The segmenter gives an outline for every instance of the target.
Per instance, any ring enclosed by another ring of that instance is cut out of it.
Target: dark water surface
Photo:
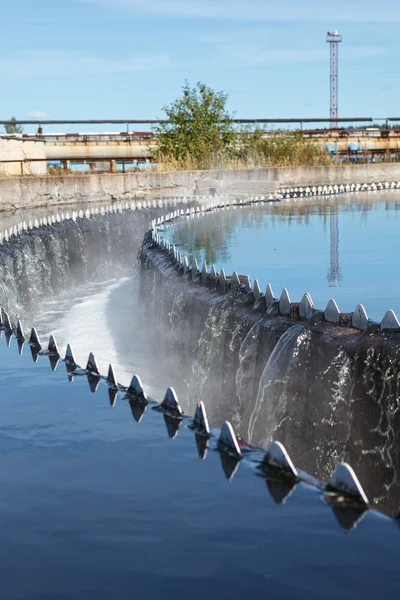
[[[348,195],[343,197],[283,202],[227,210],[186,219],[167,230],[168,239],[182,245],[183,252],[209,264],[214,263],[218,271],[222,266],[229,275],[235,270],[240,274],[248,274],[252,280],[258,279],[262,289],[270,282],[278,298],[283,287],[288,288],[292,301],[299,301],[306,291],[310,294],[317,308],[324,309],[330,298],[334,298],[343,312],[353,311],[358,303],[362,303],[371,319],[380,320],[390,307],[400,316],[400,280],[397,276],[399,269],[400,235],[400,197],[398,191],[386,191],[372,194]]]
[[[27,346],[18,358],[15,340],[9,350],[2,339],[0,345],[2,392],[0,403],[0,505],[3,516],[0,543],[1,571],[0,588],[3,599],[96,599],[144,597],[153,598],[242,598],[246,595],[274,598],[394,598],[400,581],[398,570],[400,533],[398,523],[370,510],[351,532],[344,528],[361,516],[345,510],[332,510],[315,488],[300,483],[283,505],[276,502],[269,490],[282,499],[290,491],[281,484],[273,484],[258,476],[252,463],[244,458],[231,482],[226,481],[219,452],[209,449],[206,460],[199,460],[193,433],[183,425],[174,440],[168,437],[163,415],[148,408],[139,424],[133,418],[129,403],[120,397],[112,409],[104,382],[93,395],[84,376],[69,384],[63,363],[53,374],[45,356],[35,366]]]
[[[399,523],[371,510],[363,514],[330,506],[317,489],[301,482],[292,490],[289,485],[261,478],[254,462],[245,457],[234,474],[232,464],[215,450],[215,438],[211,440],[206,460],[199,460],[194,434],[183,423],[178,430],[150,405],[144,413],[120,396],[112,409],[106,385],[102,381],[96,394],[91,394],[86,377],[78,377],[70,384],[62,361],[53,373],[45,356],[34,365],[28,345],[19,358],[15,338],[7,349],[4,337],[0,341],[0,375],[3,389],[0,398],[0,503],[2,514],[0,597],[21,599],[192,598],[241,598],[247,595],[275,598],[367,598],[394,597],[399,585]],[[155,341],[143,317],[138,290],[137,250],[150,217],[140,212],[81,222],[66,230],[52,231],[48,238],[18,247],[2,257],[2,293],[11,311],[16,305],[25,325],[36,324],[43,339],[55,332],[63,354],[67,341],[73,344],[79,362],[84,365],[89,351],[95,351],[103,373],[113,360],[119,379],[126,385],[134,371],[141,375],[146,391],[161,401],[164,389],[179,379],[194,378],[192,371],[183,372],[179,355],[172,351],[171,332],[166,329],[164,343],[177,367],[171,372],[153,355]],[[209,219],[248,214],[264,222],[265,207],[211,214]],[[146,290],[145,300],[157,309],[158,291],[154,281]],[[226,243],[216,235],[206,243],[211,251]],[[192,224],[206,223],[207,217],[183,224],[193,233]],[[299,210],[294,207],[273,205],[266,210]],[[7,216],[9,225],[21,222],[19,216]],[[202,380],[205,365],[195,365]],[[213,363],[218,343],[208,359]],[[218,395],[209,402],[220,403]]]

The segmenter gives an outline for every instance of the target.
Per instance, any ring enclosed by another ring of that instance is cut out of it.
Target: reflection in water
[[[256,476],[254,454],[259,458],[261,452],[247,452],[239,463],[231,464],[216,451],[215,438],[209,439],[210,447],[205,463],[197,459],[194,433],[182,425],[174,441],[168,442],[162,414],[149,409],[138,426],[128,402],[121,399],[112,410],[107,398],[107,382],[102,380],[92,401],[83,371],[77,371],[74,386],[66,385],[62,360],[56,373],[50,373],[45,355],[34,366],[27,348],[19,359],[14,341],[11,352],[5,348],[4,335],[0,350],[4,388],[8,389],[1,402],[1,475],[3,527],[0,547],[3,559],[3,596],[12,600],[25,597],[46,598],[74,597],[78,600],[107,597],[130,598],[134,588],[140,597],[163,598],[170,589],[179,597],[196,600],[204,596],[204,586],[198,585],[199,573],[210,589],[209,597],[243,598],[246,593],[255,597],[268,586],[277,597],[317,599],[344,596],[356,600],[367,597],[366,588],[373,597],[395,597],[397,581],[398,528],[395,523],[370,510],[361,522],[349,506],[332,507],[322,501],[319,489],[300,483],[292,491],[285,481]],[[315,565],[321,564],[321,548],[325,567],[320,577]],[[342,532],[360,523],[349,535]],[[227,479],[239,467],[229,486]]]
[[[137,423],[140,423],[142,419],[147,408],[147,404],[143,402],[138,402],[133,400],[129,400],[129,404],[131,409],[132,415],[134,419]]]
[[[348,460],[358,473],[371,498],[392,513],[397,510],[399,428],[397,359],[394,352],[384,345],[371,352],[367,341],[360,347],[355,360],[317,328],[293,327],[262,314],[255,318],[235,318],[241,299],[232,296],[210,311],[204,304],[190,302],[172,276],[165,288],[154,272],[148,279],[143,273],[140,295],[125,310],[132,318],[121,319],[120,305],[110,302],[105,315],[91,305],[78,307],[75,316],[80,314],[79,330],[85,325],[84,345],[87,356],[88,346],[106,330],[130,362],[130,375],[137,371],[137,362],[141,349],[146,346],[148,371],[143,377],[146,384],[151,375],[165,386],[174,384],[187,414],[193,414],[195,402],[205,401],[213,426],[230,419],[238,433],[251,443],[266,445],[273,435],[286,445],[296,464],[325,480],[339,460]],[[37,236],[10,252],[2,248],[0,254],[0,272],[10,307],[17,303],[21,314],[29,320],[44,302],[44,319],[52,320],[46,312],[49,291],[71,290],[71,282],[96,280],[118,269],[122,273],[135,252],[141,232],[148,222],[148,215],[140,216],[137,238],[130,234],[135,222],[119,214],[103,219],[84,220],[67,229],[51,230],[51,235]],[[176,436],[179,422],[165,420],[169,436]],[[311,217],[309,204],[307,210],[299,206],[302,222],[308,223]],[[96,392],[101,381],[92,375],[88,380],[91,391]],[[260,208],[254,216],[261,226],[266,220]],[[131,408],[138,421],[143,414],[142,407]],[[72,318],[69,331],[73,343],[76,321]],[[253,208],[239,213],[251,221]],[[88,324],[97,318],[94,330],[89,334]],[[205,445],[199,444],[199,455],[205,455]],[[133,286],[128,286],[124,293],[129,297]],[[331,215],[327,208],[323,210],[324,219]],[[206,217],[195,222],[204,224]],[[34,359],[37,354],[31,347]]]
[[[163,415],[168,434],[168,436],[172,439],[173,439],[177,436],[181,423],[181,419],[178,419],[168,414],[164,413]]]
[[[328,280],[330,287],[336,287],[342,279],[342,276],[340,268],[339,255],[339,217],[338,210],[333,206],[330,218],[330,268],[328,274]]]
[[[249,452],[239,463],[217,453],[213,437],[209,440],[210,450],[206,455],[207,439],[197,435],[198,452],[207,462],[197,460],[193,434],[183,425],[169,444],[162,416],[140,404],[118,400],[112,411],[109,405],[108,384],[96,377],[94,401],[88,402],[89,390],[82,372],[75,372],[66,364],[66,375],[75,385],[62,384],[63,368],[48,374],[47,357],[40,358],[36,348],[32,355],[40,364],[32,365],[29,351],[11,361],[3,344],[0,350],[4,388],[9,392],[2,399],[2,453],[1,468],[3,523],[2,546],[4,598],[71,596],[78,599],[113,595],[129,599],[134,586],[140,595],[162,598],[166,590],[174,590],[178,596],[198,598],[205,594],[202,586],[195,586],[200,570],[214,596],[242,597],[246,594],[257,595],[271,579],[279,597],[323,597],[326,574],[315,580],[320,549],[324,547],[324,558],[334,576],[326,596],[350,593],[353,598],[364,598],[371,581],[387,597],[393,595],[398,535],[396,525],[370,511],[367,522],[344,540],[337,528],[345,523],[346,509],[340,507],[341,521],[330,519],[330,508],[321,504],[319,492],[299,483],[290,496],[286,482],[256,480]],[[96,308],[87,307],[79,323],[79,334],[86,333],[86,358],[89,348],[104,356],[109,351],[100,330],[86,328],[91,318],[104,327],[107,322],[118,341],[125,340],[124,350],[133,359],[136,329],[129,319],[122,318],[119,306],[105,319]],[[160,319],[152,319],[147,329],[156,344],[165,345],[175,370],[170,372],[168,381],[162,377],[164,388],[175,381],[176,370],[180,379],[191,378],[191,370],[185,370],[190,354],[183,361],[168,340],[167,329],[158,325],[172,308],[164,304],[159,285],[147,288],[147,303],[158,301]],[[227,357],[232,363],[248,330],[226,317],[229,347]],[[229,394],[235,387],[236,371],[229,366],[221,392],[225,399],[224,412],[229,413]],[[185,326],[175,322],[172,338],[182,351],[188,348],[190,337]],[[217,390],[204,386],[205,401],[221,402]],[[190,308],[183,297],[173,319],[183,317]],[[194,335],[204,326],[204,314],[198,310]],[[339,574],[351,563],[351,571],[345,587]],[[288,545],[293,576],[287,588]],[[254,347],[264,330],[261,326],[253,331]],[[157,353],[153,353],[151,367],[158,374]],[[45,299],[40,293],[33,314]],[[238,416],[245,399],[235,406]],[[219,322],[214,318],[209,325],[218,328]],[[87,256],[77,256],[77,267]],[[287,501],[284,509],[273,503]],[[76,320],[70,330],[72,344]],[[310,579],[316,592],[310,595]],[[72,294],[73,279],[67,279]],[[373,582],[384,574],[384,582]],[[131,298],[131,286],[124,292]],[[365,584],[359,592],[358,580]],[[132,313],[139,307],[132,302]]]
[[[298,485],[296,481],[293,481],[281,479],[266,478],[266,483],[268,490],[271,496],[277,504],[285,504],[288,499],[292,494]]]
[[[209,445],[211,443],[213,451],[219,451],[222,470],[227,480],[231,482],[235,476],[243,460],[249,459],[260,468],[262,456],[257,448],[253,449],[247,446],[247,453],[241,459],[220,448],[217,437],[210,438],[193,431],[195,441],[200,459],[206,459]],[[368,511],[367,506],[361,506],[337,493],[325,491],[325,501],[332,506],[333,513],[339,525],[345,530],[350,530],[355,528]],[[295,491],[299,484],[297,480],[287,479],[286,474],[278,469],[265,469],[257,468],[257,476],[264,479],[269,493],[274,502],[278,504],[285,504]],[[69,382],[74,382],[74,376],[87,378],[91,393],[96,393],[101,383],[107,387],[111,408],[115,405],[119,389],[108,382],[102,382],[103,378],[87,371],[75,364],[64,361]],[[124,399],[129,405],[133,418],[137,423],[141,422],[149,402],[154,405],[154,400],[150,399],[146,401],[131,398],[128,389],[123,386],[119,386],[125,393]],[[174,417],[162,410],[162,414],[169,438],[174,439],[178,435],[183,419]],[[29,344],[31,348],[35,348],[36,352],[32,356],[35,363],[39,357],[57,358],[57,364],[61,358],[57,355],[52,355],[33,344]],[[160,408],[158,404],[153,407],[156,412],[160,413]],[[50,361],[50,367],[54,370],[53,363]],[[0,339],[3,331],[0,325]],[[9,341],[13,338],[12,334],[8,336]],[[255,450],[254,458],[251,458],[253,450]]]
[[[220,455],[222,468],[226,477],[228,481],[231,481],[235,475],[238,469],[240,464],[240,460],[230,454],[226,452],[221,452]]]
[[[296,201],[239,207],[198,216],[175,223],[165,233],[169,240],[179,243],[184,254],[195,257],[201,265],[204,258],[208,265],[215,264],[218,270],[223,266],[227,274],[237,271],[259,281],[262,291],[269,282],[277,295],[286,286],[293,301],[300,301],[305,291],[310,294],[316,307],[324,309],[332,295],[343,312],[350,312],[361,302],[370,317],[379,321],[390,307],[400,315],[400,281],[393,281],[392,273],[397,270],[396,257],[400,250],[398,231],[400,223],[400,207],[399,192],[394,190],[355,198],[350,196],[314,200],[300,199]]]

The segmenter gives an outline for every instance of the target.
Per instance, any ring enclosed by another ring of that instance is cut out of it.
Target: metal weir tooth
[[[207,280],[207,264],[205,260],[204,260],[202,269],[201,278],[202,283],[205,283]]]
[[[128,389],[128,393],[137,397],[143,398],[144,400],[148,399],[144,391],[140,377],[137,375],[133,375],[130,385]]]
[[[383,330],[400,330],[400,323],[396,315],[393,310],[389,309],[385,314],[380,325],[380,329]]]
[[[240,281],[238,275],[236,271],[234,271],[231,277],[230,284],[230,289],[233,291],[239,288],[240,288]]]
[[[185,274],[187,272],[189,268],[189,263],[188,258],[186,255],[184,258],[183,265],[183,270]]]
[[[340,320],[340,312],[337,304],[334,299],[330,299],[326,308],[324,312],[324,317],[326,321],[334,324],[338,324]]]
[[[289,316],[291,311],[291,303],[287,288],[283,288],[279,301],[279,310],[282,315],[284,315]]]
[[[349,496],[362,503],[368,504],[368,499],[352,467],[346,463],[340,463],[332,475],[327,486],[327,490],[337,491]]]
[[[257,301],[260,297],[262,294],[261,295],[261,290],[257,279],[255,279],[254,282],[253,290],[254,300]]]
[[[68,343],[67,345],[65,357],[65,361],[70,364],[72,365],[76,365],[76,363],[73,351],[71,345]]]
[[[173,387],[169,387],[166,392],[164,399],[161,405],[163,408],[180,416],[183,414],[182,408],[180,407],[177,396]]]
[[[41,346],[40,339],[35,328],[33,327],[31,330],[31,334],[30,336],[29,343],[35,346]]]
[[[312,317],[314,306],[314,304],[311,297],[308,293],[305,293],[299,305],[299,315],[301,319],[305,319],[307,320]]]
[[[268,309],[271,304],[275,301],[274,294],[271,285],[268,283],[266,290],[265,296],[265,300],[266,308]]]
[[[195,258],[192,262],[192,279],[193,281],[196,279],[198,272],[199,274],[198,264],[196,259]]]
[[[113,365],[111,364],[110,363],[107,378],[107,382],[116,388],[118,388],[118,382]]]
[[[210,434],[210,429],[207,416],[205,407],[202,401],[197,404],[195,414],[193,421],[194,426],[199,430],[203,432],[208,435]]]
[[[225,293],[227,288],[227,282],[224,269],[222,268],[221,268],[219,276],[219,282],[222,293]]]
[[[281,469],[285,472],[285,474],[294,478],[298,479],[299,475],[288,453],[285,448],[281,443],[277,441],[273,441],[269,446],[263,461],[263,464],[276,468]]]
[[[358,329],[363,330],[367,328],[368,324],[368,317],[364,307],[361,303],[356,308],[352,316],[352,326]]]
[[[218,445],[221,450],[227,450],[233,453],[238,457],[241,457],[241,452],[237,438],[235,434],[232,425],[227,420],[222,426],[220,435],[218,441]]]
[[[2,314],[2,324],[5,328],[8,331],[12,332],[12,326],[10,318],[8,313],[4,311]]]
[[[48,346],[48,352],[54,355],[60,356],[60,354],[56,340],[54,336],[52,335],[50,335]]]
[[[23,339],[25,338],[23,329],[22,324],[20,320],[19,321],[18,319],[17,324],[16,334],[18,338]]]
[[[218,276],[217,273],[214,263],[211,268],[210,277],[211,281],[216,281]]]
[[[251,292],[252,290],[251,285],[251,281],[249,276],[248,275],[244,275],[246,276],[243,276],[244,282],[243,282],[245,289],[246,292]]]
[[[92,352],[91,354],[90,352],[88,359],[86,367],[86,370],[91,372],[91,373],[96,375],[100,378],[100,374],[98,366],[95,357]]]

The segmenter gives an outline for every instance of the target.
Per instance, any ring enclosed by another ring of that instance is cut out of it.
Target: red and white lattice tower
[[[338,125],[338,44],[342,41],[342,37],[337,30],[327,32],[327,41],[330,45],[330,127],[335,129]]]

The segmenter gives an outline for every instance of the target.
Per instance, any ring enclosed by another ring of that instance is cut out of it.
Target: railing
[[[169,120],[155,119],[96,119],[72,120],[68,119],[48,120],[37,119],[21,120],[8,120],[0,120],[0,125],[27,125],[44,126],[48,125],[97,124],[126,124],[128,129],[130,124],[145,124],[152,125],[165,123],[169,123]],[[231,119],[234,124],[276,124],[280,125],[285,124],[291,125],[298,124],[301,129],[304,123],[325,123],[330,124],[330,118],[308,117],[286,118],[249,118]],[[337,119],[337,123],[369,123],[384,122],[388,128],[389,123],[400,122],[400,117],[345,117]]]

